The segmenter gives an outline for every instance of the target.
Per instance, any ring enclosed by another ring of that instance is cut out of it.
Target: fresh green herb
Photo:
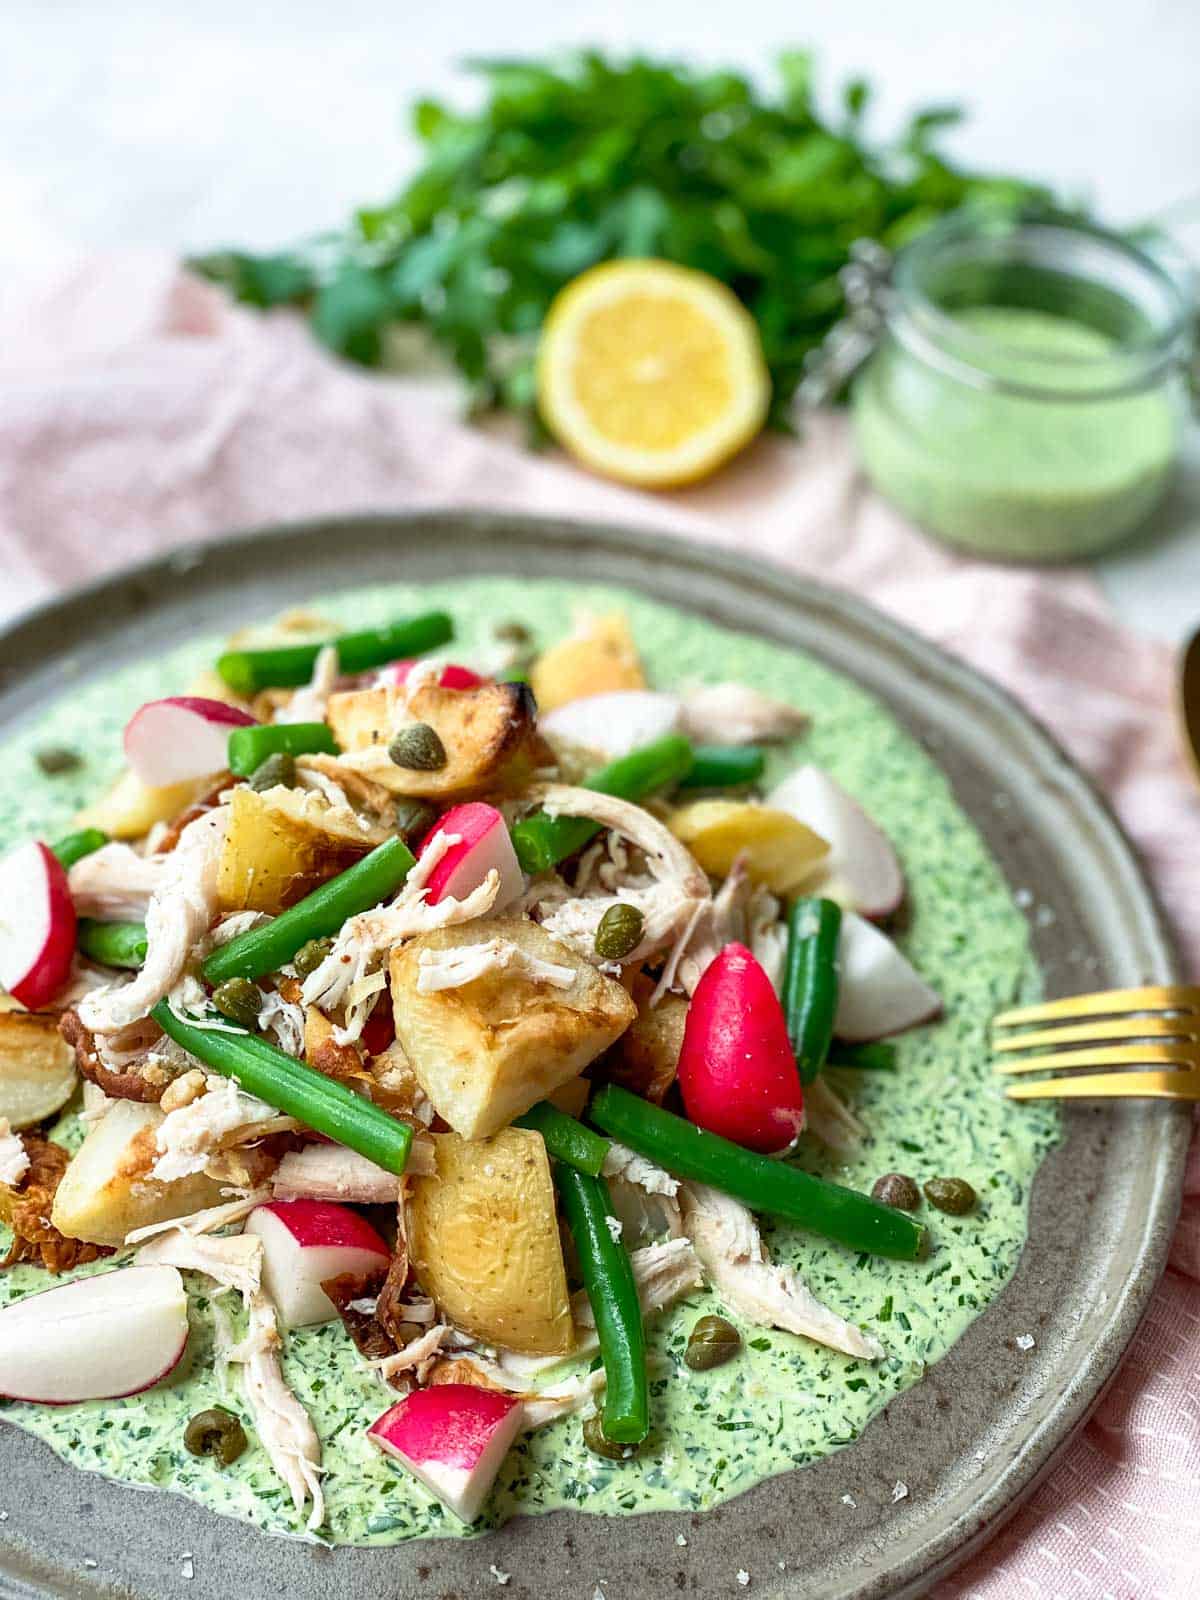
[[[487,85],[482,109],[468,114],[428,99],[414,107],[414,129],[425,150],[424,164],[392,202],[358,211],[341,233],[289,252],[261,256],[228,250],[193,263],[252,306],[303,305],[319,338],[345,357],[372,366],[385,361],[389,325],[419,323],[450,356],[469,385],[475,409],[497,407],[533,418],[536,338],[553,298],[566,282],[601,260],[656,256],[706,271],[732,286],[756,318],[774,385],[774,421],[783,426],[806,359],[846,309],[840,274],[860,238],[899,247],[946,212],[971,202],[1006,207],[1049,204],[1048,192],[1019,180],[961,170],[939,153],[939,139],[961,114],[945,107],[921,111],[892,139],[868,138],[869,88],[859,79],[846,86],[835,111],[817,108],[812,57],[797,50],[779,58],[777,89],[768,92],[732,71],[695,70],[667,61],[581,53],[565,61],[499,60],[471,64]]]

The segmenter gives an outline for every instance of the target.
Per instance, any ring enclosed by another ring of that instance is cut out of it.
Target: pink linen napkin
[[[713,483],[663,498],[626,491],[458,423],[427,384],[365,376],[326,357],[292,316],[243,313],[160,257],[132,256],[71,264],[0,305],[0,617],[60,588],[181,542],[247,526],[335,512],[469,505],[621,520],[737,547],[858,592],[1002,682],[1040,717],[1105,789],[1140,850],[1174,923],[1190,974],[1200,979],[1200,797],[1188,783],[1172,737],[1170,653],[1119,628],[1091,580],[1082,572],[1030,573],[972,564],[922,538],[862,483],[840,417],[817,418],[803,444],[765,439]],[[1184,1209],[1167,1274],[1116,1382],[1038,1493],[982,1554],[934,1590],[940,1600],[966,1595],[1002,1600],[1018,1595],[1180,1600],[1199,1591],[1200,1473],[1200,1149],[1193,1148]]]

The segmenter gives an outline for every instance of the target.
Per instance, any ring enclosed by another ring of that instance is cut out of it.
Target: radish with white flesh
[[[782,1151],[793,1142],[803,1126],[803,1091],[782,1007],[767,972],[745,945],[731,942],[704,970],[687,1012],[677,1074],[687,1116],[699,1126],[746,1147],[769,1155]]]
[[[767,797],[767,806],[787,812],[828,842],[830,850],[819,891],[842,904],[844,908],[872,919],[888,916],[898,908],[904,896],[904,876],[891,842],[855,800],[820,768],[806,764],[785,778]]]
[[[489,680],[461,664],[447,663],[441,669],[437,682],[440,688],[463,690],[479,687]],[[404,686],[417,662],[414,658],[391,662],[380,670],[375,680],[375,686]]]
[[[154,787],[173,785],[223,771],[228,763],[228,736],[234,727],[255,725],[256,719],[246,712],[217,700],[194,696],[169,697],[145,703],[133,714],[124,731],[124,750],[131,769],[142,783]]]
[[[834,1031],[837,1037],[855,1043],[879,1039],[932,1019],[941,1012],[941,998],[926,984],[889,938],[871,923],[852,913],[843,915],[838,949],[839,995]]]
[[[332,1321],[339,1314],[321,1287],[322,1283],[346,1274],[361,1278],[389,1267],[392,1255],[385,1241],[361,1215],[341,1204],[317,1200],[274,1201],[255,1208],[248,1217],[244,1230],[260,1237],[263,1247],[262,1285],[276,1307],[281,1325],[288,1329]]]
[[[0,986],[31,1012],[49,1004],[68,979],[72,963],[76,936],[76,914],[65,869],[47,846],[39,841],[27,841],[0,857]]]
[[[675,695],[643,690],[611,691],[571,701],[549,712],[539,720],[540,731],[567,743],[593,751],[610,759],[616,759],[678,731],[682,705]]]
[[[26,1298],[0,1311],[0,1394],[11,1399],[56,1405],[122,1397],[146,1390],[170,1373],[182,1358],[188,1339],[187,1297],[179,1271],[175,1267],[155,1265],[116,1270],[81,1279]]]
[[[423,841],[419,854],[423,856],[439,836],[458,837],[458,843],[450,845],[428,879],[427,903],[433,906],[448,896],[463,901],[484,882],[489,872],[494,870],[499,874],[500,888],[491,912],[498,913],[521,895],[524,889],[524,878],[503,816],[496,808],[483,802],[469,802],[453,808],[444,815]]]
[[[523,1404],[514,1396],[465,1384],[446,1384],[415,1391],[391,1407],[369,1428],[367,1437],[384,1453],[406,1466],[433,1495],[465,1523],[473,1523],[520,1428]]]

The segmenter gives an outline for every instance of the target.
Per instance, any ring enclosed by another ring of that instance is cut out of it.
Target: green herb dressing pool
[[[795,701],[814,716],[808,736],[772,757],[770,778],[801,758],[820,763],[867,803],[900,852],[911,889],[903,947],[946,1002],[945,1020],[900,1039],[899,1071],[837,1075],[874,1137],[850,1163],[808,1147],[797,1159],[808,1168],[863,1189],[888,1170],[967,1177],[982,1197],[977,1213],[960,1219],[928,1211],[934,1250],[916,1266],[859,1257],[785,1227],[765,1228],[776,1258],[797,1264],[818,1296],[880,1337],[888,1356],[877,1364],[853,1360],[787,1334],[747,1326],[742,1357],[709,1373],[692,1373],[682,1361],[687,1336],[698,1316],[723,1308],[700,1291],[651,1324],[649,1348],[664,1370],[651,1381],[653,1436],[637,1459],[615,1465],[584,1449],[577,1417],[528,1434],[503,1467],[484,1523],[565,1507],[603,1513],[704,1508],[852,1442],[887,1401],[920,1379],[1002,1287],[1014,1269],[1025,1236],[1028,1190],[1041,1158],[1058,1137],[1054,1110],[1006,1103],[988,1068],[984,1031],[994,1009],[1038,992],[1025,923],[986,849],[935,766],[866,693],[814,661],[753,638],[719,630],[631,594],[552,583],[482,580],[419,588],[397,585],[339,597],[319,608],[345,626],[366,626],[433,605],[444,605],[458,620],[457,654],[485,646],[493,621],[520,617],[546,642],[562,635],[572,606],[627,608],[653,683],[734,678]],[[162,1388],[121,1401],[52,1408],[0,1403],[0,1417],[36,1434],[76,1465],[133,1483],[175,1490],[276,1534],[299,1533],[304,1525],[255,1440],[234,1376],[226,1394],[211,1370],[213,1322],[204,1279],[191,1277],[193,1337],[186,1363]],[[328,1539],[374,1545],[464,1532],[415,1482],[366,1443],[365,1428],[388,1404],[387,1393],[364,1372],[338,1323],[289,1336],[286,1375],[314,1419],[324,1447]],[[141,700],[184,689],[195,670],[213,660],[218,639],[183,646],[157,665],[132,668],[81,688],[70,702],[4,747],[0,841],[64,832],[71,816],[119,767],[121,726]],[[181,1442],[188,1417],[217,1402],[241,1413],[252,1445],[229,1470],[187,1455]],[[33,754],[48,743],[71,746],[88,755],[84,769],[52,779],[40,775]],[[42,1272],[26,1267],[0,1276],[0,1304],[49,1286]],[[81,1133],[70,1116],[56,1135],[73,1147]]]

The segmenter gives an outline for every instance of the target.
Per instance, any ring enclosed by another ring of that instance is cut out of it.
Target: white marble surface
[[[470,90],[453,68],[465,56],[527,52],[592,41],[762,68],[780,44],[811,43],[831,81],[861,72],[878,84],[877,122],[884,129],[912,105],[962,101],[973,115],[952,146],[966,159],[1031,173],[1088,195],[1116,222],[1193,204],[1185,238],[1200,259],[1200,0],[907,0],[841,0],[803,9],[774,0],[739,0],[735,6],[686,0],[509,0],[463,0],[440,6],[389,0],[0,0],[0,268],[63,250],[143,245],[190,249],[232,242],[268,247],[337,222],[356,203],[388,195],[414,154],[403,125],[402,109],[419,93]],[[1137,627],[1171,639],[1200,620],[1200,443],[1193,429],[1181,491],[1138,547],[1097,565],[1121,614]]]

